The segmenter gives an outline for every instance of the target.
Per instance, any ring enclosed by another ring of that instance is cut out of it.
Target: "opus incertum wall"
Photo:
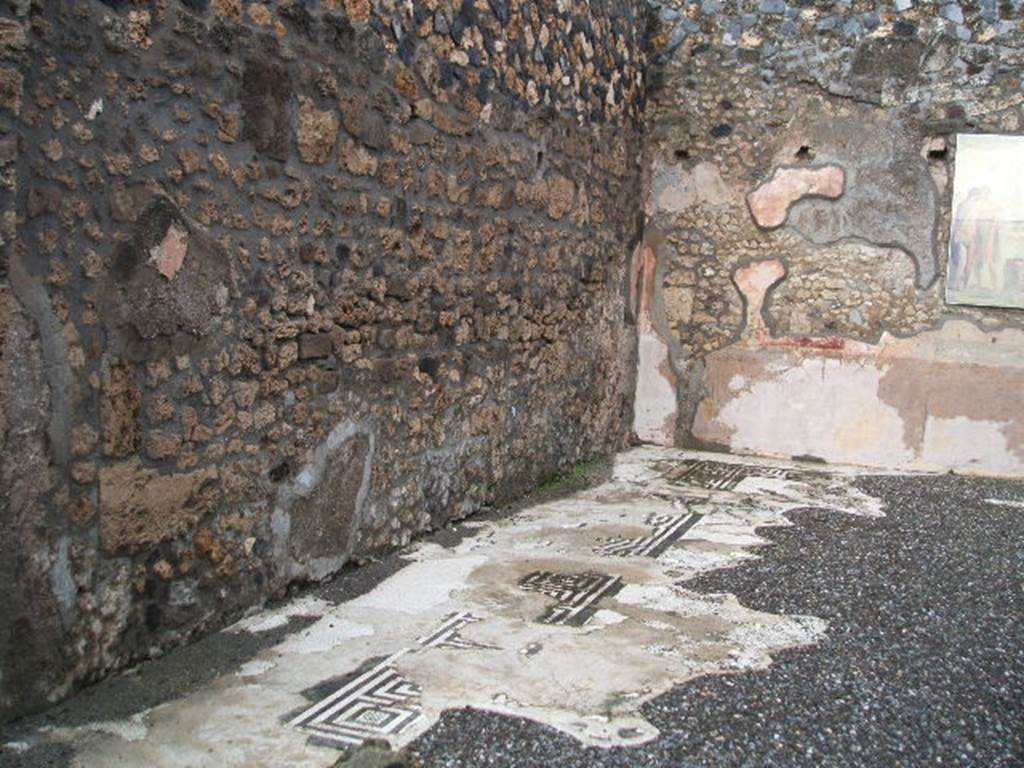
[[[625,265],[640,236],[633,200],[639,200],[644,18],[634,0],[449,2],[183,0],[119,2],[9,2],[0,16],[0,153],[4,193],[0,306],[0,716],[28,711],[131,661],[220,625],[294,581],[323,578],[347,562],[408,541],[414,533],[514,495],[583,459],[619,448],[628,433],[635,371]]]
[[[968,146],[980,133],[1012,137],[1024,131],[1021,92],[1024,57],[1021,2],[776,2],[716,2],[663,8],[664,41],[678,45],[659,72],[646,115],[649,136],[646,252],[638,393],[636,422],[638,434],[654,442],[723,447],[734,451],[879,465],[1014,475],[1024,474],[1024,315],[1014,263],[988,276],[979,294],[963,291],[965,273],[949,262],[951,229],[973,239],[974,228],[952,219],[959,141]],[[967,214],[985,214],[973,198]]]

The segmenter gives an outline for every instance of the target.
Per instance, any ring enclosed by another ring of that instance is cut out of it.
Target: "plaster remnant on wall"
[[[1024,476],[1024,432],[1018,418],[1024,384],[1024,332],[1013,329],[990,333],[963,321],[949,321],[939,330],[904,339],[885,334],[877,345],[841,339],[841,346],[779,347],[780,339],[744,340],[707,357],[706,391],[697,411],[693,431],[696,438],[741,452],[780,456],[812,455],[826,460],[905,469],[952,470],[973,474]],[[745,382],[742,390],[733,386],[738,376]]]
[[[69,625],[74,617],[77,606],[77,587],[75,583],[71,558],[71,538],[63,535],[57,542],[53,555],[53,561],[50,570],[51,587],[65,625]]]
[[[32,321],[38,334],[49,392],[49,422],[47,432],[53,462],[62,466],[68,463],[70,456],[71,397],[75,389],[70,367],[68,344],[43,281],[31,275],[19,253],[13,253],[8,263],[11,294],[3,310],[9,311],[12,318],[21,312]],[[7,337],[12,340],[23,333],[23,339],[31,338],[33,331],[7,319],[8,329],[18,332]],[[31,400],[39,393],[29,389],[13,398],[12,403],[22,399]],[[8,398],[15,394],[13,386],[8,393]]]
[[[922,459],[932,465],[970,468],[977,465],[984,466],[986,472],[1002,474],[1019,474],[1024,461],[1019,440],[1015,441],[1016,451],[1012,448],[1006,419],[988,420],[974,419],[964,415],[951,418],[943,418],[929,413],[926,420],[921,448]]]
[[[653,311],[653,300],[657,259],[654,247],[645,243],[640,246],[642,257],[642,287],[639,298],[637,384],[634,415],[634,432],[641,441],[668,446],[674,443],[677,414],[676,388],[677,380],[671,366],[668,347],[654,326]]]
[[[839,165],[829,165],[817,168],[780,167],[776,169],[772,177],[747,195],[747,204],[756,223],[764,229],[772,229],[780,226],[784,223],[793,204],[806,197],[837,199],[843,194],[845,186],[845,172]]]
[[[172,349],[178,354],[186,347],[198,347],[200,339],[221,327],[236,287],[233,262],[222,245],[199,228],[190,224],[180,209],[169,198],[145,194],[138,204],[150,199],[138,215],[129,238],[115,245],[114,266],[101,301],[102,312],[117,330],[118,345],[133,359],[158,357]]]
[[[806,357],[796,351],[758,352],[769,363],[766,375],[755,381],[748,379],[745,389],[736,392],[729,385],[738,370],[746,370],[745,357],[756,353],[749,349],[737,349],[731,354],[727,349],[708,357],[707,394],[698,407],[693,430],[696,438],[713,442],[727,430],[728,447],[736,452],[780,456],[812,455],[829,461],[874,464],[905,465],[914,455],[903,444],[903,426],[896,409],[880,403],[876,394],[882,373],[876,369],[824,357]]]
[[[745,319],[744,336],[767,337],[768,331],[763,314],[764,304],[768,291],[786,277],[786,267],[777,259],[769,259],[755,262],[734,272],[734,281],[745,302]]]
[[[693,168],[688,170],[680,165],[668,165],[656,160],[652,180],[652,194],[653,210],[649,204],[648,215],[653,215],[657,212],[679,213],[699,204],[716,205],[731,203],[735,195],[725,183],[717,166],[708,162],[697,163]]]
[[[814,145],[820,158],[840,165],[846,170],[847,188],[839,200],[831,201],[812,197],[792,209],[787,220],[787,227],[815,245],[822,246],[848,241],[857,241],[899,250],[915,264],[917,286],[923,288],[933,284],[938,271],[939,249],[936,228],[941,203],[930,169],[934,164],[921,155],[919,141],[900,118],[889,111],[863,105],[849,108],[839,115],[824,114],[813,102],[807,102],[794,117],[793,124],[802,126],[795,142]],[[781,152],[774,159],[783,162],[787,155]]]
[[[374,434],[352,421],[343,421],[334,427],[323,442],[315,448],[308,463],[298,471],[293,481],[279,487],[271,521],[274,557],[279,574],[285,580],[298,577],[321,579],[336,571],[350,556],[369,489],[375,443]]]
[[[84,117],[89,121],[93,121],[103,112],[104,104],[102,97],[96,99],[91,103],[89,108]]]

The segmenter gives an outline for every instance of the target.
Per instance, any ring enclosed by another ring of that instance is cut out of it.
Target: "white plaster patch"
[[[242,677],[253,677],[258,676],[273,669],[276,665],[275,663],[270,661],[257,659],[244,663],[239,669],[237,674]]]
[[[652,180],[652,189],[654,205],[654,212],[681,213],[699,204],[720,205],[733,201],[737,196],[728,188],[715,165],[702,161],[689,170],[679,165],[656,164]]]
[[[486,561],[486,557],[478,555],[414,562],[379,585],[370,592],[352,601],[349,605],[356,609],[369,608],[412,614],[423,613],[447,601],[451,593],[464,587],[469,574]]]
[[[104,106],[103,98],[98,98],[91,103],[89,108],[84,117],[89,121],[93,121],[103,112]]]
[[[900,466],[911,462],[915,455],[904,443],[904,425],[898,411],[880,400],[877,394],[882,371],[870,364],[816,357],[803,359],[799,365],[787,368],[773,378],[753,383],[718,409],[715,422],[731,432],[730,445],[734,450],[779,456],[811,455],[830,461]],[[714,439],[699,419],[694,430],[695,436],[702,439]]]
[[[638,345],[637,385],[634,409],[634,431],[640,440],[660,445],[672,445],[677,407],[674,382],[666,376],[665,371],[669,369],[669,357],[667,344],[652,330],[640,330]]]
[[[945,467],[956,467],[967,470],[981,466],[991,471],[1010,473],[1020,469],[1022,462],[1009,450],[1003,430],[1009,422],[973,420],[964,417],[940,418],[929,415],[926,420],[920,461],[926,466]],[[1007,414],[1008,417],[1019,418],[1019,414]]]
[[[667,565],[675,570],[695,574],[699,572],[733,566],[754,556],[749,554],[730,552],[718,552],[693,549],[684,549],[669,553],[664,559]]]
[[[740,668],[760,668],[770,662],[769,654],[774,649],[781,647],[791,647],[816,643],[824,639],[828,624],[824,620],[811,616],[790,616],[769,624],[744,624],[731,631],[728,639],[740,649],[733,656],[735,665]]]
[[[113,721],[100,721],[88,723],[74,728],[66,729],[54,729],[59,732],[76,732],[80,734],[90,732],[111,735],[124,742],[140,742],[146,738],[148,730],[145,720],[148,710],[134,715],[129,719]]]
[[[244,631],[254,633],[266,632],[286,625],[291,618],[301,616],[322,616],[332,605],[325,600],[307,595],[298,598],[278,608],[258,612],[237,622],[228,628],[228,631]]]
[[[627,617],[618,612],[604,609],[597,611],[592,618],[594,623],[607,626],[617,624],[627,620]]]
[[[241,620],[231,627],[231,629],[256,633],[269,631],[286,625],[289,621],[290,617],[286,615],[278,613],[272,613],[270,614],[259,614],[250,618]]]
[[[309,627],[291,636],[276,648],[279,653],[286,654],[293,653],[302,654],[321,653],[354,638],[374,635],[373,626],[353,622],[338,618],[333,615],[326,615]]]

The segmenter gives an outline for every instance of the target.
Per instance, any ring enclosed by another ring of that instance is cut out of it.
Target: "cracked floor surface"
[[[140,700],[133,709],[105,704],[99,686],[46,718],[23,724],[6,739],[0,764],[108,766],[331,765],[362,740],[383,738],[425,765],[1024,765],[1024,567],[1024,484],[943,476],[861,476],[858,471],[643,448],[619,456],[611,481],[559,501],[529,507],[506,519],[469,523],[466,538],[419,543],[403,554],[408,563],[353,600],[335,602],[327,588],[243,620],[211,642],[237,651],[215,674],[177,698]]]

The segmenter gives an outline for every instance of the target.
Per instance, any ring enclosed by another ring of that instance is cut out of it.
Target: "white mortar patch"
[[[347,621],[328,614],[309,627],[291,636],[278,647],[280,653],[312,654],[326,651],[354,638],[374,635],[373,626]]]
[[[307,595],[295,599],[283,606],[273,609],[262,611],[240,620],[230,627],[226,631],[244,631],[254,633],[266,632],[286,625],[292,617],[309,616],[322,616],[332,605],[324,600]]]
[[[277,665],[273,662],[257,659],[241,665],[237,674],[242,677],[251,677],[258,676],[274,668]]]
[[[379,585],[370,592],[352,601],[350,605],[353,609],[375,608],[386,611],[395,611],[412,614],[420,614],[447,602],[452,592],[464,587],[469,574],[486,561],[484,555],[471,556],[414,562]]]
[[[68,741],[75,741],[86,734],[92,733],[113,736],[124,742],[133,743],[140,742],[147,737],[148,730],[145,720],[148,710],[134,715],[129,719],[113,721],[98,721],[72,728],[55,728],[51,734],[66,737],[71,736]]]

